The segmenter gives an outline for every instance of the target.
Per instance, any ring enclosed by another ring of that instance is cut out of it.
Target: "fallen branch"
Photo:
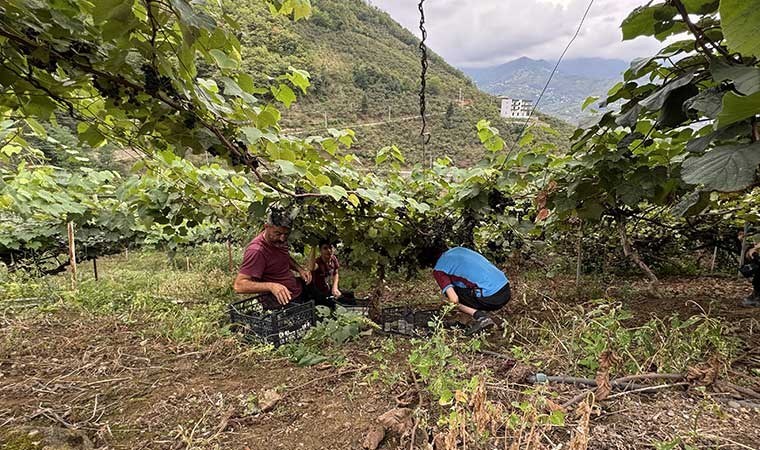
[[[751,389],[728,382],[725,383],[728,388],[737,392],[747,397],[760,400],[760,393],[757,392]],[[724,383],[720,383],[722,386]]]
[[[579,377],[565,376],[546,376],[546,383],[555,383],[588,386],[597,387],[597,381],[592,379]],[[613,380],[609,382],[613,388],[636,389],[648,387],[645,385],[631,383],[630,382]],[[531,376],[527,380],[532,383],[542,383],[542,381],[538,381],[535,376]]]
[[[736,403],[740,406],[755,409],[760,409],[760,403],[753,402],[748,400],[736,399],[725,397],[710,397],[717,401],[728,404]]]
[[[610,384],[617,387],[622,387],[623,392],[607,397],[608,399],[617,397],[622,394],[638,392],[645,392],[653,387],[633,384],[632,381],[645,380],[650,380],[654,379],[679,381],[684,379],[684,376],[680,374],[666,374],[651,373],[645,374],[632,375],[621,377],[611,381]],[[564,410],[580,402],[590,394],[596,392],[596,386],[577,395],[561,405]]]
[[[627,395],[637,393],[651,393],[659,391],[665,389],[677,387],[685,387],[691,384],[687,382],[680,382],[678,383],[666,384],[662,385],[645,387],[644,388],[629,390],[614,394],[607,397],[607,400],[621,397]]]

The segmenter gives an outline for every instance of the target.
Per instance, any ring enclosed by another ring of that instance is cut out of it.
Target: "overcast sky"
[[[478,67],[496,65],[523,56],[539,59],[556,60],[575,32],[589,0],[425,0],[426,26],[429,46],[453,65],[460,67]],[[662,45],[652,38],[638,38],[632,41],[623,42],[619,25],[635,7],[645,4],[647,0],[595,0],[579,36],[565,58],[584,57],[600,57],[630,60],[637,57],[653,54]],[[419,36],[419,14],[416,0],[368,0],[374,5],[389,13],[394,19]]]

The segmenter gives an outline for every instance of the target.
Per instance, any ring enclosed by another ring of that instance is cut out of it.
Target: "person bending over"
[[[488,316],[487,311],[495,311],[505,306],[511,297],[510,285],[507,276],[482,255],[472,250],[462,247],[456,247],[448,249],[440,243],[424,250],[421,254],[420,262],[423,267],[433,267],[433,276],[440,287],[443,295],[448,301],[456,305],[460,311],[471,316],[474,320],[465,334],[470,335],[494,326],[493,320]]]

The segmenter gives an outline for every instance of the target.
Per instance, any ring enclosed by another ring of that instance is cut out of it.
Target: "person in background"
[[[742,301],[742,306],[749,307],[760,307],[760,243],[758,243],[746,251],[743,260],[743,265],[740,270],[743,276],[752,279],[753,292]],[[739,235],[739,240],[742,241],[744,237],[741,231]]]
[[[488,316],[487,311],[495,311],[505,306],[511,297],[511,293],[509,281],[506,275],[483,256],[475,251],[462,247],[456,247],[449,249],[443,244],[435,244],[421,250],[418,257],[421,267],[433,267],[433,276],[440,288],[442,295],[462,312],[472,317],[473,321],[465,334],[471,335],[494,326],[493,320]]]
[[[242,264],[234,283],[235,292],[241,294],[261,294],[259,300],[264,308],[271,309],[283,307],[291,302],[302,303],[313,300],[318,304],[334,307],[334,303],[322,295],[313,287],[311,273],[296,262],[289,253],[288,239],[297,211],[272,205],[268,210],[263,231],[250,242],[245,251]],[[301,279],[296,278],[293,272],[299,273]]]
[[[339,303],[346,304],[353,304],[355,300],[353,293],[348,291],[342,292],[339,287],[340,273],[340,264],[338,259],[335,255],[335,248],[331,241],[324,239],[318,243],[319,254],[312,263],[311,275],[313,280],[314,287],[325,296],[333,296]]]

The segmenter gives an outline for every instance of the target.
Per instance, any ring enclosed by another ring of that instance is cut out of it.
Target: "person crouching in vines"
[[[313,287],[311,273],[300,266],[289,254],[288,237],[298,210],[274,205],[268,209],[264,230],[250,242],[245,251],[242,264],[234,283],[234,290],[239,294],[260,294],[258,298],[262,306],[267,309],[281,308],[290,303],[303,303],[313,300],[317,304],[335,308],[335,303]],[[295,278],[294,271],[300,273],[301,279]]]
[[[448,248],[443,242],[435,242],[420,249],[418,256],[418,261],[423,268],[433,268],[433,276],[440,288],[443,296],[451,303],[457,306],[458,310],[472,317],[473,321],[465,334],[471,335],[494,326],[493,320],[488,316],[487,311],[495,311],[504,307],[511,297],[510,283],[507,276],[482,255],[465,247]]]
[[[318,290],[326,297],[332,297],[339,303],[343,305],[352,305],[357,304],[353,292],[348,291],[341,291],[339,287],[340,273],[340,263],[335,253],[335,247],[331,241],[327,239],[321,239],[318,245],[319,255],[312,258],[309,265],[314,287]]]

